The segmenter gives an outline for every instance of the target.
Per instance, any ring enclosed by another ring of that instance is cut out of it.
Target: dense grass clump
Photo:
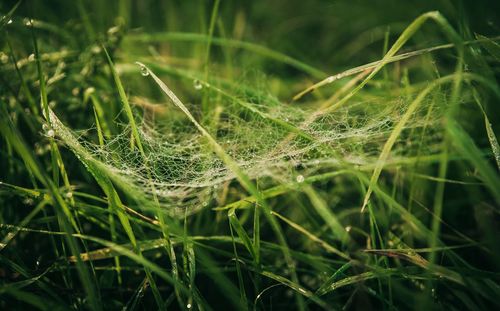
[[[152,1],[41,1],[0,2],[0,309],[139,310],[143,309],[242,310],[434,310],[494,310],[500,308],[500,254],[497,241],[500,206],[500,147],[497,140],[500,96],[500,6],[494,1],[353,1]]]

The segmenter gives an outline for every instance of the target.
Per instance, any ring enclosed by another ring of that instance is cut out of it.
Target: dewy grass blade
[[[440,25],[444,32],[449,38],[457,49],[459,52],[462,48],[463,43],[461,39],[458,35],[439,12],[435,11],[423,14],[413,21],[405,30],[391,47],[380,62],[377,62],[370,74],[355,88],[336,103],[329,108],[325,113],[334,111],[338,109],[346,103],[351,98],[361,90],[383,67],[388,64],[395,55],[403,46],[421,27],[429,19],[436,21]],[[337,75],[328,77],[317,84],[313,88],[309,88],[293,98],[296,100],[317,88],[331,83],[352,73],[348,71]],[[369,68],[364,68],[364,70]]]
[[[491,123],[482,105],[478,94],[476,90],[473,90],[473,96],[476,103],[479,107],[483,115],[484,119],[485,129],[488,137],[493,155],[499,171],[500,173],[500,146],[497,139]]]
[[[0,21],[0,30],[7,25],[11,23],[12,23],[12,19],[11,19],[14,13],[22,2],[22,0],[19,0],[11,9],[8,13],[4,15]]]
[[[220,0],[215,0],[212,10],[208,32],[207,37],[208,35],[208,40],[206,44],[206,47],[204,59],[204,78],[207,82],[209,77],[210,63],[209,65],[212,43],[213,35],[216,21],[218,16],[218,12],[220,3]],[[208,101],[208,95],[207,90],[203,90],[204,94],[202,104],[202,109],[204,116],[207,116],[212,109],[210,109]]]

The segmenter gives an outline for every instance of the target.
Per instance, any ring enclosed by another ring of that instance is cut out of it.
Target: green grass
[[[0,309],[138,310],[142,309],[237,310],[494,310],[500,308],[500,254],[497,241],[500,206],[500,148],[497,137],[499,123],[500,7],[495,1],[376,1],[169,1],[24,1],[0,2]]]

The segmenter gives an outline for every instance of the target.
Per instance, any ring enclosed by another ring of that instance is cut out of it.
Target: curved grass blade
[[[359,71],[347,71],[327,78],[318,83],[295,96],[293,100],[296,100],[315,89],[322,86],[327,85],[339,79],[349,75],[363,71],[369,68],[373,68],[370,74],[355,88],[336,103],[325,110],[325,113],[329,113],[341,107],[370,81],[385,65],[391,62],[392,58],[421,27],[429,19],[436,21],[441,27],[444,32],[449,38],[457,49],[461,56],[463,48],[463,43],[460,37],[453,29],[442,15],[436,11],[432,11],[421,15],[410,24],[403,32],[382,59],[372,67],[366,67]]]
[[[267,204],[261,193],[247,175],[240,167],[226,152],[208,132],[205,128],[200,125],[186,107],[168,87],[147,67],[143,64],[138,62],[139,66],[148,73],[162,90],[173,102],[180,110],[184,112],[187,117],[207,140],[212,150],[228,167],[232,171],[233,171],[241,185],[251,194],[256,197],[256,201],[263,209],[267,219],[270,223],[273,230],[277,236],[283,248],[284,257],[292,272],[292,277],[294,282],[298,282],[298,278],[296,274],[294,266],[285,237],[278,222],[272,216],[270,207]],[[304,307],[303,301],[300,296],[296,296],[299,309],[303,311]]]
[[[449,76],[443,77],[434,81],[422,91],[418,95],[410,104],[404,114],[394,128],[384,146],[377,162],[370,181],[370,185],[365,195],[361,210],[363,212],[368,203],[373,190],[372,188],[377,182],[383,168],[389,156],[391,150],[397,139],[403,130],[405,125],[420,105],[426,96],[434,89],[440,85],[451,82],[454,82],[456,78],[454,74]],[[493,87],[492,91],[496,89],[491,83],[478,78],[474,75],[466,74],[461,74],[463,79],[475,79],[479,81],[487,83],[487,85]]]

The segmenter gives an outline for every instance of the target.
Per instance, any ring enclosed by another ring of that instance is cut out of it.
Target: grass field
[[[0,2],[0,305],[2,310],[390,310],[500,310],[500,148],[497,138],[500,128],[500,3],[496,1],[297,0],[281,1],[195,1],[5,0]]]

